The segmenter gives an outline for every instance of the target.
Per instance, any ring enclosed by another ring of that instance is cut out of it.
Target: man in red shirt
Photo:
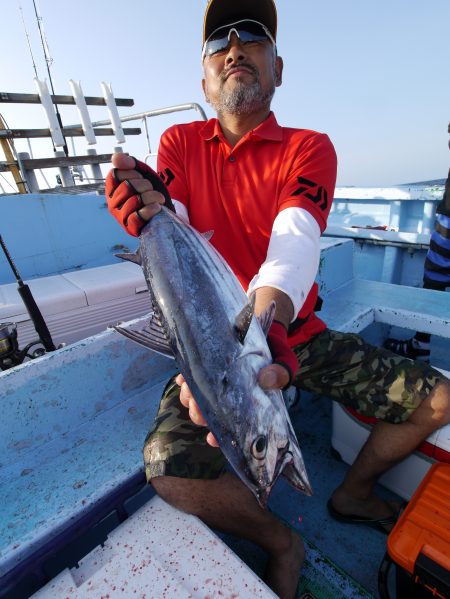
[[[414,450],[432,431],[450,421],[450,383],[436,371],[367,344],[358,336],[331,331],[314,313],[317,296],[316,276],[320,255],[319,238],[325,227],[333,196],[336,174],[336,156],[328,136],[306,129],[292,129],[279,126],[269,107],[274,93],[282,81],[283,63],[276,50],[277,13],[273,0],[210,0],[205,15],[202,59],[204,71],[203,86],[205,97],[217,113],[217,119],[172,127],[162,136],[158,157],[158,168],[179,216],[201,231],[215,230],[211,241],[223,256],[247,291],[256,295],[255,314],[263,312],[273,299],[276,303],[276,322],[267,336],[275,362],[261,370],[258,383],[265,388],[283,388],[292,382],[298,387],[324,394],[384,421],[376,425],[368,441],[329,503],[330,514],[345,521],[359,521],[389,529],[395,520],[395,509],[372,493],[374,484],[381,474]],[[210,526],[252,540],[268,552],[267,582],[281,598],[293,598],[304,550],[299,536],[267,511],[260,508],[251,493],[234,475],[224,470],[225,460],[213,437],[201,428],[206,424],[181,374],[166,387],[155,423],[145,442],[144,455],[147,476],[160,496],[180,509],[197,515]],[[137,236],[144,225],[166,201],[150,168],[130,157],[120,154],[113,157],[114,170],[107,177],[107,200],[111,212],[128,232]]]

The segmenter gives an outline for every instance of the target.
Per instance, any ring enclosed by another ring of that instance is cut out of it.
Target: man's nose
[[[244,46],[238,36],[233,32],[231,35],[228,49],[225,61],[227,65],[235,62],[244,60],[246,55]]]

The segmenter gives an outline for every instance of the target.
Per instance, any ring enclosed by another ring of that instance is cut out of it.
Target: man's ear
[[[275,86],[277,87],[281,86],[282,82],[283,65],[283,60],[280,56],[276,56],[275,61]]]

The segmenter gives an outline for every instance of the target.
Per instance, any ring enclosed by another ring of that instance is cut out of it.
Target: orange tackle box
[[[450,464],[436,463],[429,470],[390,533],[387,542],[387,555],[380,568],[379,589],[381,597],[388,598],[386,563],[396,564],[396,587],[397,599],[431,599],[450,599]]]

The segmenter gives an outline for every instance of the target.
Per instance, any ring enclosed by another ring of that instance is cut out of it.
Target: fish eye
[[[264,459],[267,449],[267,439],[265,435],[259,435],[253,442],[251,448],[251,452],[253,456],[257,459]]]

